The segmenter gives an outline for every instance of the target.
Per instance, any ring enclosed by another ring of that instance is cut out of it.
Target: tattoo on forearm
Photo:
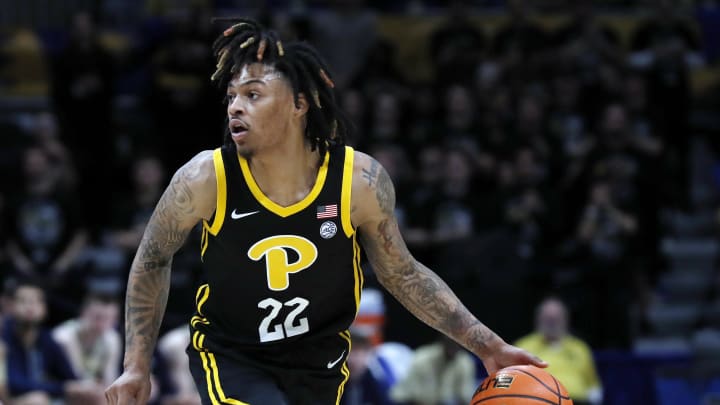
[[[149,222],[132,266],[128,282],[125,319],[126,337],[126,350],[147,360],[151,357],[167,301],[169,291],[172,256],[183,244],[192,227],[181,228],[182,219],[192,215],[195,209],[193,205],[193,194],[188,184],[199,172],[192,162],[176,174],[160,200]]]
[[[395,203],[395,194],[392,182],[384,169],[378,168],[373,178],[368,180],[368,184],[375,189],[375,195],[381,210],[387,216],[377,224],[376,228],[359,233],[364,247],[379,280],[386,289],[392,294],[409,310],[424,322],[454,338],[469,349],[476,353],[482,353],[492,336],[492,332],[483,325],[466,309],[451,290],[436,274],[413,258],[403,241],[393,214]],[[373,161],[370,172],[373,168],[377,162]]]

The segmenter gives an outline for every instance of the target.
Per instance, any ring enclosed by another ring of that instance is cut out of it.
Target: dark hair
[[[3,289],[3,293],[7,298],[14,299],[16,294],[20,288],[28,287],[29,288],[34,288],[41,291],[45,296],[46,290],[45,284],[39,277],[22,276],[15,278],[15,277],[7,279],[4,284]]]
[[[210,79],[221,89],[225,89],[233,76],[245,65],[252,63],[261,63],[273,66],[284,75],[291,85],[296,104],[300,93],[304,94],[308,101],[307,126],[305,134],[313,150],[318,149],[322,156],[330,146],[345,144],[349,124],[336,101],[333,89],[335,85],[330,76],[326,65],[316,50],[306,42],[292,41],[284,44],[279,38],[276,32],[266,29],[254,20],[248,19],[215,19],[234,23],[213,42],[213,53],[217,61],[217,69]],[[226,132],[225,145],[234,146],[230,134]]]
[[[90,290],[85,296],[83,302],[83,306],[87,307],[90,303],[111,304],[118,304],[119,300],[117,296],[109,292],[102,291],[96,290]]]

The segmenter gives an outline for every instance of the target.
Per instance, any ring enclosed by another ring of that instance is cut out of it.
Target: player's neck
[[[311,151],[309,146],[304,142],[283,144],[263,153],[255,154],[249,162],[249,167],[256,182],[265,195],[280,206],[289,206],[303,199],[310,191],[314,185],[317,178],[319,160],[317,151]]]

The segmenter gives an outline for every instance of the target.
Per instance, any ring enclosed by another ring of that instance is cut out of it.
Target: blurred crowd
[[[658,249],[661,208],[688,209],[689,116],[693,101],[689,73],[709,61],[696,22],[668,0],[651,2],[626,42],[598,17],[592,1],[574,1],[564,8],[563,21],[551,29],[538,23],[528,1],[504,1],[504,22],[491,32],[478,23],[468,3],[454,0],[435,17],[438,21],[422,46],[433,74],[424,81],[407,76],[408,66],[399,66],[398,44],[380,34],[377,12],[359,0],[345,0],[286,14],[266,7],[255,16],[287,38],[299,38],[315,45],[331,66],[341,105],[354,123],[352,145],[377,157],[396,183],[399,222],[413,253],[449,282],[468,306],[507,339],[517,339],[531,330],[534,306],[550,292],[563,298],[574,321],[573,332],[595,348],[627,348],[632,338],[628,307],[643,307],[663,265]],[[143,19],[123,28],[125,41],[120,51],[101,41],[104,21],[92,13],[78,12],[66,30],[39,32],[50,81],[48,110],[3,114],[0,159],[0,279],[7,285],[4,305],[6,346],[12,349],[22,336],[11,331],[38,322],[54,327],[56,346],[73,337],[84,339],[78,325],[115,324],[131,260],[146,223],[172,172],[196,153],[220,145],[224,125],[222,95],[209,81],[214,65],[209,45],[222,27],[212,24],[213,9],[190,1],[187,8]],[[199,276],[197,246],[199,235],[194,235],[173,263],[172,291],[162,332],[180,333],[166,345],[180,347],[185,338],[179,330],[187,321]],[[393,339],[416,345],[421,334],[399,322],[386,331]],[[101,366],[119,361],[115,351],[94,367],[96,383],[110,381]],[[82,385],[64,389],[85,404],[93,389]],[[11,302],[47,302],[47,309],[22,311]],[[18,290],[11,280],[43,280],[39,286]],[[66,363],[52,370],[62,376],[75,375]],[[91,351],[99,335],[96,330],[85,344],[77,344]],[[119,336],[111,336],[106,343],[120,351]],[[158,353],[158,364],[180,362]],[[56,386],[45,391],[50,396],[63,394]],[[188,400],[165,395],[165,403]]]

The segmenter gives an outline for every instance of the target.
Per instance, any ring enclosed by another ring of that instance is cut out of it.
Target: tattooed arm
[[[489,372],[514,364],[534,364],[542,367],[546,364],[524,351],[509,345],[471,314],[452,291],[433,271],[414,259],[401,236],[394,214],[395,202],[394,185],[385,170],[374,158],[356,151],[352,191],[351,220],[358,229],[361,242],[380,283],[413,314],[425,323],[450,337],[482,359]]]
[[[145,403],[149,394],[149,380],[152,355],[167,301],[170,283],[170,272],[173,255],[181,247],[192,228],[202,219],[209,219],[214,211],[217,192],[212,152],[207,151],[199,154],[178,170],[160,199],[148,223],[131,267],[126,296],[124,374],[105,392],[109,404]]]

